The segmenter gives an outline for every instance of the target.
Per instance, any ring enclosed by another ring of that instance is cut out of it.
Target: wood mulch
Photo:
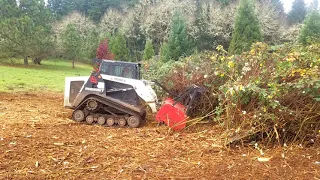
[[[173,132],[164,126],[158,126],[154,123],[153,116],[148,116],[148,124],[144,127],[136,129],[124,128],[110,128],[80,124],[76,123],[69,119],[73,111],[63,108],[63,94],[47,92],[39,93],[0,93],[0,179],[297,179],[320,180],[320,149],[316,147],[291,146],[262,149],[263,153],[253,147],[240,147],[230,148],[222,146],[218,137],[221,132],[218,127],[211,124],[197,125],[179,132]]]

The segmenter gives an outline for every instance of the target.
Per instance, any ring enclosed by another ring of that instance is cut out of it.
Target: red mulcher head
[[[185,112],[186,112],[186,107],[183,105],[179,103],[175,103],[173,99],[169,98],[167,98],[164,102],[164,103],[159,110],[156,116],[156,120],[160,123],[163,122],[173,129],[176,130],[180,130],[185,128],[186,126],[186,122],[187,116]]]
[[[160,108],[156,116],[156,120],[160,123],[162,122],[166,124],[171,128],[174,130],[181,130],[185,128],[189,114],[190,109],[193,108],[193,103],[196,98],[197,94],[202,94],[205,90],[195,85],[193,85],[190,87],[183,93],[173,99],[169,98],[166,99],[163,104]]]

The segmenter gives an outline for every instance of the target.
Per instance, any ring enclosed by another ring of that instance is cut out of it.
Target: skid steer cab
[[[124,127],[128,126],[134,128],[144,125],[146,114],[146,104],[150,108],[153,113],[159,112],[156,117],[159,123],[163,122],[176,130],[183,129],[186,125],[186,120],[188,117],[188,112],[192,106],[194,99],[197,95],[202,93],[202,89],[196,86],[192,86],[184,92],[171,98],[165,100],[162,107],[158,108],[158,102],[157,95],[151,86],[158,85],[168,92],[168,90],[159,83],[141,79],[140,68],[140,64],[120,61],[93,59],[96,67],[90,76],[66,77],[65,81],[64,106],[74,110],[71,118],[75,121],[90,124],[96,124],[104,126],[117,126]]]

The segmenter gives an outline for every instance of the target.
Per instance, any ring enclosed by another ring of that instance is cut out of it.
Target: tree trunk
[[[42,59],[40,58],[34,58],[33,61],[34,64],[42,65],[41,64]]]
[[[72,68],[75,68],[75,64],[74,66],[75,62],[76,61],[72,61]]]
[[[24,58],[24,65],[28,65],[28,57],[26,55]]]

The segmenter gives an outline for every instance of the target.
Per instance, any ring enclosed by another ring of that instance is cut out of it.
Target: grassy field
[[[15,60],[13,63],[8,60],[0,60],[0,92],[23,91],[41,91],[48,90],[53,91],[62,92],[64,88],[64,81],[65,77],[70,76],[89,76],[92,69],[89,65],[77,63],[75,65],[76,69],[73,69],[70,61],[54,59],[52,60],[44,60],[41,65],[37,65],[30,63],[30,66],[24,66],[22,60]]]

